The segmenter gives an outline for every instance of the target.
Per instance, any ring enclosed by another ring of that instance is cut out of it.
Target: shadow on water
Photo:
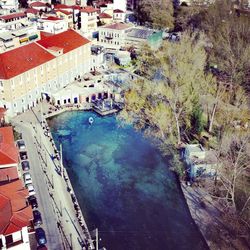
[[[101,243],[108,249],[115,250],[151,250],[184,249],[200,250],[209,249],[191,217],[177,178],[167,167],[170,163],[169,159],[161,156],[157,149],[152,146],[148,140],[130,127],[119,127],[115,118],[111,116],[103,118],[93,113],[81,112],[63,113],[53,119],[51,131],[57,144],[60,137],[64,134],[62,141],[64,162],[67,167],[72,184],[90,229],[98,228],[102,239]],[[94,119],[94,123],[89,126],[88,121],[90,114]],[[70,132],[70,138],[65,137],[65,129]]]

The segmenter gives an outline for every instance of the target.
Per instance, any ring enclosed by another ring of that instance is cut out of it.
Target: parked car
[[[19,149],[20,150],[25,150],[26,148],[25,144],[23,140],[19,140],[17,141],[17,145]]]
[[[30,168],[29,161],[25,160],[21,162],[22,169],[23,171],[27,171],[31,169]]]
[[[32,183],[32,179],[30,173],[24,173],[23,176],[25,185],[33,184]]]
[[[19,153],[21,160],[27,160],[28,158],[27,152],[26,151],[23,151],[19,152]]]
[[[32,184],[28,184],[27,187],[27,188],[29,192],[29,196],[32,196],[36,194],[34,188]]]
[[[34,217],[33,221],[35,226],[39,226],[43,223],[42,220],[41,214],[38,210],[34,210],[33,213],[33,219]]]
[[[45,245],[41,245],[37,247],[37,250],[48,250],[48,249]]]
[[[28,199],[29,203],[32,207],[33,208],[38,208],[38,205],[37,200],[35,196],[29,196]]]
[[[45,232],[42,228],[38,228],[35,230],[36,238],[36,239],[39,245],[45,245],[47,242]]]

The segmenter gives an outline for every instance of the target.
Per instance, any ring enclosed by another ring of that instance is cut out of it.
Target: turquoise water
[[[175,177],[168,169],[168,159],[162,157],[155,147],[139,133],[134,131],[131,127],[120,127],[114,116],[102,118],[90,112],[66,112],[50,120],[51,131],[57,144],[61,139],[63,146],[64,163],[67,168],[76,194],[89,228],[93,229],[98,227],[101,240],[100,244],[111,250],[145,250],[190,249],[195,250],[208,248],[191,218],[178,183]],[[91,115],[95,120],[92,126],[88,126],[88,119]]]

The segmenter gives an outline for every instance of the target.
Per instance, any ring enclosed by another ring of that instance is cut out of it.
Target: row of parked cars
[[[36,237],[39,247],[44,247],[47,242],[46,237],[44,230],[40,227],[43,222],[41,214],[38,209],[37,211],[38,205],[37,200],[35,196],[36,193],[33,184],[31,175],[29,172],[30,168],[30,164],[29,162],[25,144],[24,140],[17,140],[17,145],[19,149],[19,154],[21,162],[21,165],[23,173],[23,180],[25,185],[28,190],[29,194],[28,201],[31,206],[33,210],[33,222],[35,229]]]

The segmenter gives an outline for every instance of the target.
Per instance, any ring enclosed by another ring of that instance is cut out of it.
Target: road
[[[26,145],[31,168],[30,172],[32,176],[34,187],[37,194],[36,196],[38,200],[39,210],[41,212],[44,222],[43,227],[45,230],[48,242],[47,247],[52,250],[73,249],[94,249],[93,243],[88,229],[81,210],[78,203],[68,176],[66,170],[62,167],[60,159],[55,159],[55,147],[52,139],[45,130],[44,119],[42,127],[40,121],[41,117],[39,107],[35,107],[32,111],[28,111],[12,119],[12,123],[17,131],[21,133]],[[48,109],[48,105],[43,105],[43,110]]]
[[[18,124],[16,128],[22,133],[22,136],[25,141],[28,154],[28,158],[30,162],[30,171],[36,193],[36,197],[38,202],[38,210],[41,212],[43,221],[42,228],[46,231],[47,245],[48,249],[55,250],[59,250],[64,249],[61,236],[59,230],[57,226],[57,222],[55,214],[55,210],[52,205],[51,200],[49,193],[47,181],[44,175],[42,168],[42,164],[39,157],[38,152],[36,148],[35,139],[30,131],[32,128],[27,124]]]

